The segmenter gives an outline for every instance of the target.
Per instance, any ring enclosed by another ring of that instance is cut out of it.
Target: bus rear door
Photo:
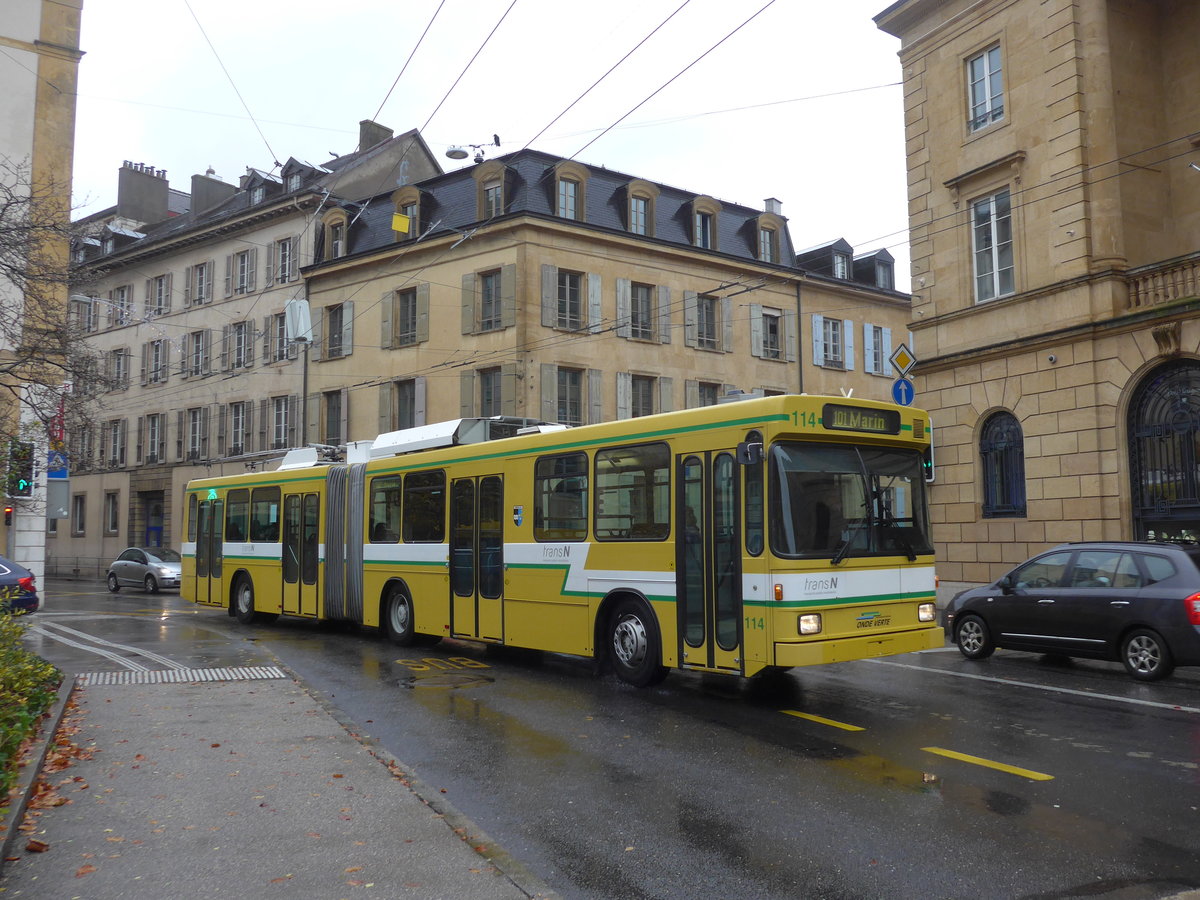
[[[741,516],[739,506],[739,470],[733,449],[685,455],[679,458],[676,562],[680,666],[742,672]]]
[[[319,553],[319,515],[320,499],[317,493],[284,494],[283,503],[282,567],[283,579],[282,609],[284,613],[306,616],[317,616]]]
[[[227,606],[223,584],[223,545],[224,501],[218,498],[212,497],[198,503],[195,560],[195,583],[193,596],[196,602],[216,606]]]
[[[503,640],[503,598],[504,574],[503,551],[503,481],[501,475],[455,479],[451,485],[450,553],[451,631],[456,636],[493,640]]]

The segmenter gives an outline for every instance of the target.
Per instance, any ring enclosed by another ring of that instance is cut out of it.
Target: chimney
[[[202,213],[218,205],[234,195],[236,191],[234,186],[226,183],[216,176],[213,169],[209,168],[204,175],[192,175],[191,180],[191,210],[193,214]]]
[[[765,212],[776,215],[782,215],[782,206],[781,201],[775,198],[767,198],[764,203]]]
[[[117,216],[150,226],[168,219],[169,182],[165,171],[142,163],[125,160],[119,170],[118,183]]]
[[[394,134],[393,130],[370,120],[360,120],[360,135],[358,148],[360,152],[369,149],[382,142],[391,139]]]

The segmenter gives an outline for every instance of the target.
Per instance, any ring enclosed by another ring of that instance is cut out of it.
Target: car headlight
[[[936,620],[936,604],[932,602],[925,602],[918,605],[918,619],[922,622],[932,622]]]
[[[798,616],[798,630],[800,634],[805,635],[819,634],[822,629],[822,616],[818,613],[813,614],[803,614]]]

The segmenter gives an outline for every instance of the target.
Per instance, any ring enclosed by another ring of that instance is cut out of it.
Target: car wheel
[[[107,576],[107,587],[110,592],[117,593],[120,589],[120,583],[115,573],[110,572]]]
[[[989,630],[983,619],[974,615],[968,615],[961,619],[955,631],[955,640],[960,651],[966,658],[975,660],[987,658],[992,655],[995,647],[991,639]]]
[[[414,629],[414,617],[411,599],[403,588],[393,587],[385,597],[383,611],[384,626],[389,640],[399,646],[410,646],[416,643],[417,636]]]
[[[609,621],[609,648],[614,669],[620,679],[637,687],[646,687],[659,682],[666,676],[668,670],[660,664],[661,654],[657,625],[652,613],[644,603],[637,600],[627,599],[619,603]]]
[[[1122,642],[1121,658],[1127,671],[1134,679],[1142,681],[1155,681],[1166,677],[1174,670],[1174,663],[1169,649],[1160,635],[1150,629],[1136,629],[1128,634]]]
[[[159,589],[158,583],[152,574],[147,574],[144,583],[144,588],[147,593],[157,593]]]

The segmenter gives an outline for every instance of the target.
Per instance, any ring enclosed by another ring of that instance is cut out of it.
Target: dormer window
[[[711,197],[698,197],[692,203],[692,242],[695,247],[706,249],[718,249],[717,226],[717,219],[721,208],[719,203]]]
[[[570,220],[583,221],[586,217],[586,188],[589,172],[582,164],[567,160],[555,165],[555,211],[558,216]]]
[[[773,228],[759,227],[759,259],[764,262],[778,263],[777,233]]]
[[[875,266],[875,280],[876,286],[882,289],[890,290],[894,289],[894,282],[893,263],[881,260],[877,260]]]
[[[477,186],[477,212],[479,220],[488,220],[504,214],[506,201],[505,186],[506,166],[495,160],[482,163],[474,167],[472,174]]]
[[[839,251],[835,251],[833,257],[833,274],[835,278],[846,280],[850,279],[851,255]]]
[[[265,198],[265,189],[262,185],[251,188],[251,202],[253,206],[262,203]]]
[[[396,190],[391,197],[394,211],[392,225],[395,241],[402,241],[416,239],[420,234],[421,191],[413,186],[407,185]]]
[[[576,219],[578,214],[578,205],[579,183],[571,179],[562,178],[558,180],[557,203],[557,215],[564,218]]]
[[[115,244],[114,239],[111,235],[105,237],[102,242],[102,250],[104,254],[110,254],[113,252]]]
[[[302,178],[300,173],[293,173],[288,175],[286,181],[286,190],[289,192],[293,192],[300,189]]]
[[[627,228],[630,233],[648,236],[654,236],[655,204],[659,192],[656,186],[646,181],[636,180],[629,184],[627,191],[628,202],[627,207]]]
[[[323,234],[324,246],[321,259],[328,260],[343,257],[348,252],[347,237],[348,231],[347,216],[344,210],[337,209],[328,213],[323,220]]]

